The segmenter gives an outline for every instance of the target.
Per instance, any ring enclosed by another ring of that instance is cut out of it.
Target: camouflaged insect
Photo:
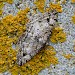
[[[37,14],[34,16],[33,17],[31,21],[31,23],[30,21],[27,25],[27,29],[25,33],[19,38],[17,45],[19,48],[19,50],[17,56],[17,64],[21,66],[22,65],[26,63],[28,61],[35,55],[39,52],[37,51],[40,51],[43,46],[47,43],[49,36],[50,38],[52,28],[55,26],[57,19],[57,12],[56,11],[52,11],[49,13],[47,13],[40,15]]]

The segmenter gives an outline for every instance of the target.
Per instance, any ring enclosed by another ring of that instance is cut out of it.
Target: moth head
[[[49,12],[48,13],[49,18],[47,18],[47,22],[51,25],[55,25],[56,22],[58,22],[58,17],[57,19],[58,16],[56,11],[54,10],[53,10]]]

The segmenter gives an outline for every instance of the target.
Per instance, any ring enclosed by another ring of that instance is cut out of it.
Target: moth
[[[22,35],[19,39],[17,43],[17,45],[19,48],[17,55],[17,63],[20,67],[21,66],[31,59],[32,57],[36,55],[47,42],[49,37],[50,37],[52,29],[55,25],[57,21],[57,12],[55,10],[51,10],[53,11],[47,12],[41,15],[37,14],[35,16],[34,15],[32,20],[30,20],[32,21],[27,24],[27,29]]]

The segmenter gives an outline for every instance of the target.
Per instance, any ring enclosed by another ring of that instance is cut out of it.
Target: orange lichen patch
[[[2,9],[3,5],[1,3],[0,6],[0,17],[2,15],[3,11]]]
[[[75,52],[75,41],[74,39],[73,51]]]
[[[49,6],[48,8],[45,9],[45,12],[49,12],[50,10]]]
[[[75,15],[73,15],[72,17],[72,21],[75,25]]]
[[[12,49],[12,43],[16,43],[16,42],[21,34],[26,30],[26,25],[25,24],[27,23],[28,19],[26,16],[26,15],[28,12],[27,13],[28,9],[29,8],[25,9],[22,13],[22,11],[18,13],[21,13],[16,15],[17,16],[9,15],[8,15],[1,20],[0,21],[0,72],[5,72],[3,71],[9,70],[9,68],[13,67],[14,63],[16,62],[16,58],[17,50]],[[24,25],[21,23],[20,23],[22,19],[23,22],[24,20]],[[19,19],[19,16],[21,20],[20,21],[16,21]],[[20,15],[21,14],[23,15]],[[23,18],[24,17],[26,18]]]
[[[0,2],[6,2],[10,4],[14,3],[13,2],[13,0],[0,0]]]
[[[0,10],[0,15],[2,15],[3,10]]]
[[[73,51],[75,52],[75,44],[73,47]]]
[[[56,2],[63,4],[67,3],[66,2],[66,0],[56,0]]]
[[[13,0],[0,0],[0,17],[2,14],[3,10],[2,9],[4,5],[4,2],[6,2],[10,4],[14,3],[13,2]]]
[[[41,12],[43,12],[41,13],[47,12],[51,10],[56,10],[56,11],[61,13],[63,11],[62,8],[62,7],[59,2],[55,4],[51,2],[50,3],[50,7],[49,7],[45,9],[45,4],[46,0],[38,0],[35,2],[33,3],[35,4],[37,9]],[[64,0],[63,3],[66,1],[67,0]]]
[[[0,2],[0,9],[4,6],[3,2]]]
[[[75,0],[71,0],[72,3],[75,3]]]
[[[13,2],[13,0],[6,0],[7,3],[12,4]]]
[[[43,13],[44,12],[45,2],[47,0],[38,0],[35,2],[33,3],[35,4],[37,9],[41,12]]]
[[[18,22],[22,25],[28,24],[27,23],[29,20],[26,15],[27,15],[27,14],[30,10],[30,8],[26,8],[25,10],[20,10],[17,15],[18,16],[14,18],[17,19],[17,23]]]
[[[63,0],[62,4],[65,4],[66,2],[66,0]]]
[[[75,43],[73,46],[73,50],[75,53]]]
[[[64,57],[68,59],[70,59],[74,56],[71,54],[63,54]]]
[[[2,9],[4,5],[3,2],[0,2],[0,17],[2,14],[3,10]]]
[[[52,10],[56,10],[56,11],[61,13],[63,10],[62,9],[62,5],[61,7],[60,3],[54,4],[55,3],[50,3],[50,9]]]
[[[62,8],[62,6],[61,6],[59,1],[55,1],[57,2],[59,2],[55,4],[51,2],[50,3],[50,7],[46,8],[45,11],[48,12],[51,10],[55,10],[60,13],[63,11]],[[64,0],[62,3],[66,2],[66,0]]]
[[[52,34],[50,38],[50,41],[54,43],[61,42],[61,43],[65,41],[66,41],[66,33],[64,33],[62,28],[58,27],[56,27],[52,30]]]

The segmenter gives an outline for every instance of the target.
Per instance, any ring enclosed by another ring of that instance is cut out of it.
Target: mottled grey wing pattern
[[[37,16],[33,17],[33,20],[27,24],[27,29],[25,33],[23,33],[23,34],[19,39],[17,45],[19,48],[17,56],[17,64],[21,66],[22,65],[28,61],[35,55],[37,54],[40,49],[44,46],[44,43],[45,45],[48,39],[51,34],[51,31],[57,20],[57,12],[55,11],[51,11],[53,12],[42,14],[44,15],[35,15]]]

